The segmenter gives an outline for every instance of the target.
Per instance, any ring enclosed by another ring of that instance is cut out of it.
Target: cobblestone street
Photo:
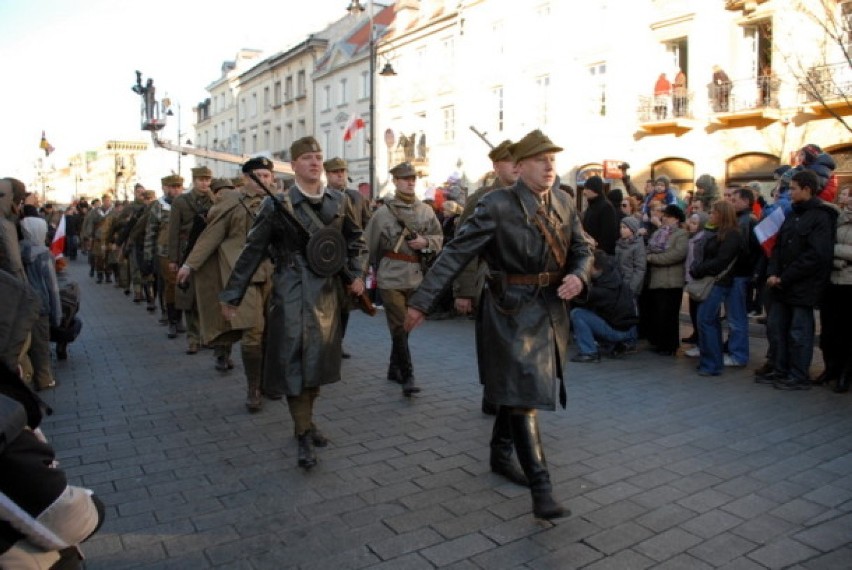
[[[55,362],[58,387],[41,395],[56,411],[42,425],[72,483],[93,489],[107,505],[107,522],[84,547],[90,570],[129,568],[327,569],[372,568],[417,569],[441,568],[628,569],[790,568],[814,570],[852,568],[852,395],[838,395],[825,388],[790,393],[753,383],[752,369],[761,364],[766,342],[754,337],[749,368],[729,368],[718,378],[698,377],[693,359],[667,358],[646,352],[596,364],[569,364],[568,409],[539,416],[556,495],[574,514],[553,524],[533,519],[529,492],[489,473],[488,450],[492,419],[480,413],[481,389],[477,379],[472,320],[430,321],[411,335],[415,372],[424,392],[409,400],[385,376],[390,343],[382,311],[374,318],[353,312],[344,346],[353,356],[343,364],[344,381],[324,389],[317,403],[317,423],[333,442],[318,452],[319,465],[308,473],[296,467],[296,444],[285,402],[267,400],[261,414],[247,414],[241,364],[227,374],[214,371],[212,350],[185,356],[185,338],[169,340],[156,318],[113,286],[90,280],[84,256],[70,265],[70,276],[81,283],[83,331],[65,361]]]

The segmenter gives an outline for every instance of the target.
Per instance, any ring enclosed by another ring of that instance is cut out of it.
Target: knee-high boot
[[[404,349],[403,345],[404,339],[400,336],[392,337],[392,347],[387,375],[387,379],[393,382],[400,384],[402,383],[402,377],[400,367],[400,355],[404,353]]]
[[[490,444],[490,467],[492,472],[502,476],[512,482],[524,486],[528,486],[528,481],[526,477],[512,461],[513,447],[512,429],[510,424],[509,409],[501,406],[496,413]]]
[[[260,346],[247,346],[241,345],[241,352],[247,385],[247,397],[245,405],[248,411],[252,413],[256,413],[262,409],[261,387],[261,383],[263,371],[263,354]]]
[[[408,334],[405,333],[400,355],[400,368],[402,379],[402,387],[403,395],[407,397],[420,392],[421,388],[416,385],[415,378],[413,374],[413,367],[410,350],[408,343]]]
[[[533,504],[533,512],[535,516],[544,519],[553,519],[562,517],[570,514],[562,505],[555,501],[552,495],[552,486],[547,468],[539,433],[537,419],[535,413],[510,413],[510,425],[515,446],[519,461],[529,483]]]
[[[168,327],[168,332],[167,334],[168,338],[172,339],[177,337],[177,325],[178,313],[173,304],[167,304],[166,307]]]
[[[834,347],[825,347],[822,350],[825,369],[811,382],[816,385],[828,384],[835,381],[839,382],[842,372],[842,362]]]
[[[837,381],[834,391],[836,393],[847,393],[850,389],[850,384],[852,384],[852,359],[847,358],[846,362]]]

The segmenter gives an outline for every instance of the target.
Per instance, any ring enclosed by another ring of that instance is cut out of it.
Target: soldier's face
[[[393,181],[398,191],[404,194],[413,194],[415,190],[416,180],[416,176],[411,176],[400,178],[394,177]]]
[[[543,193],[547,191],[551,188],[555,181],[556,176],[555,163],[556,154],[552,152],[544,152],[522,160],[518,164],[520,178],[523,180],[530,189],[537,193]]]
[[[112,204],[112,200],[109,198],[104,198],[102,202],[102,206],[105,210],[106,209],[110,208]]]
[[[329,187],[337,189],[342,189],[346,187],[347,177],[347,172],[344,168],[343,170],[326,171],[326,175]]]
[[[194,185],[195,189],[201,193],[209,193],[212,180],[212,178],[204,176],[202,177],[194,178]]]
[[[308,152],[301,155],[293,161],[291,161],[291,165],[297,178],[308,183],[320,183],[323,172],[322,161],[323,163],[323,156],[321,152]]]
[[[274,191],[275,188],[274,183],[275,181],[273,172],[267,169],[255,169],[252,172],[257,179],[270,191]],[[245,186],[252,195],[260,195],[264,193],[263,189],[259,187],[255,181],[251,177],[246,174],[244,177],[245,182]]]
[[[493,162],[493,167],[498,178],[502,182],[508,184],[512,184],[518,179],[518,166],[512,161],[500,161],[496,162]]]
[[[175,197],[179,195],[183,191],[182,185],[173,185],[169,186],[164,186],[165,194],[171,197]]]

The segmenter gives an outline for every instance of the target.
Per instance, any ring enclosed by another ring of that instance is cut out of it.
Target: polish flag
[[[353,137],[356,132],[360,129],[365,128],[365,121],[359,116],[353,114],[349,119],[344,130],[343,137],[343,141],[350,141]]]
[[[771,256],[772,251],[776,243],[779,231],[785,219],[785,214],[782,207],[777,207],[774,211],[755,226],[754,232],[767,257]]]
[[[63,215],[57,228],[52,242],[50,247],[50,251],[56,259],[63,257],[64,247],[65,249],[66,225],[66,216]]]

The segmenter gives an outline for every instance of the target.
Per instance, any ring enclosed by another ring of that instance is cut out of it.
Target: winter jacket
[[[592,311],[603,319],[611,326],[620,331],[625,331],[639,322],[637,307],[634,294],[623,277],[616,263],[612,260],[607,259],[598,276],[593,275],[588,295],[584,301],[577,304]]]
[[[614,207],[603,194],[598,194],[595,198],[588,200],[588,206],[583,215],[582,221],[584,230],[597,242],[597,248],[601,249],[610,255],[614,255],[616,242],[619,234],[619,225]]]
[[[648,289],[661,289],[682,288],[684,284],[685,272],[685,261],[688,243],[688,235],[685,229],[675,228],[669,239],[668,245],[665,251],[658,253],[648,253],[647,257],[649,277],[648,282]]]
[[[627,239],[621,238],[616,244],[616,251],[615,256],[619,270],[625,283],[627,283],[635,296],[640,294],[643,286],[647,269],[647,258],[644,240],[641,236],[636,236]]]
[[[836,241],[834,247],[834,251],[833,268],[830,279],[832,284],[839,285],[852,285],[852,212],[848,208],[841,211],[837,221]]]
[[[705,229],[705,237],[703,241],[702,259],[689,268],[689,273],[695,280],[707,276],[717,276],[726,270],[731,263],[735,262],[742,253],[742,245],[743,239],[740,233],[735,230],[728,231],[722,240],[716,230]],[[730,287],[733,281],[733,271],[729,271],[716,283],[721,286]]]
[[[836,222],[838,211],[836,206],[828,204],[817,198],[812,198],[806,201],[794,203],[791,212],[785,219],[779,231],[777,241],[768,264],[767,275],[781,277],[780,287],[769,288],[776,299],[789,305],[814,307],[818,304],[830,277],[833,261]]]

